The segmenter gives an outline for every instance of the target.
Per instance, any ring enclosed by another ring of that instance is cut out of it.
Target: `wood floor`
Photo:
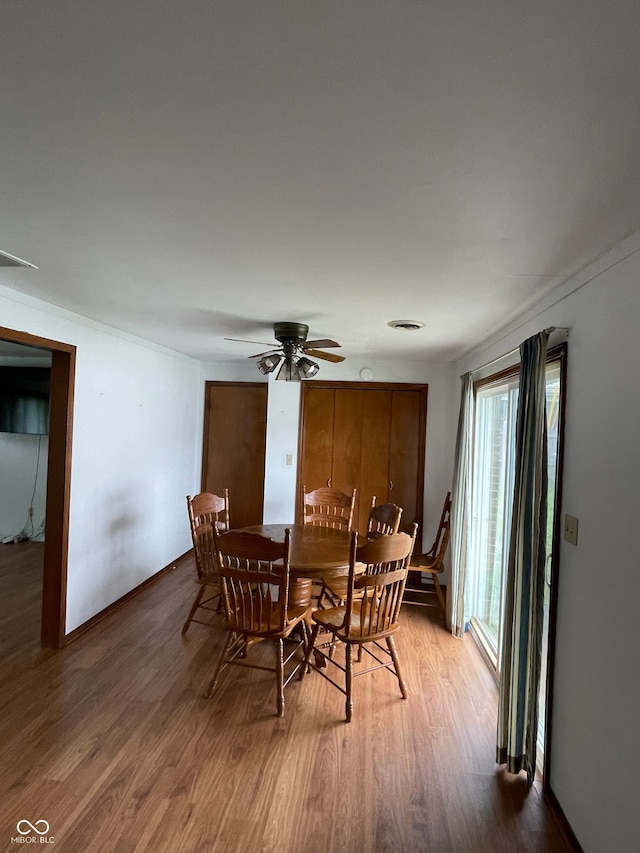
[[[314,672],[287,687],[285,718],[276,718],[273,675],[262,671],[227,669],[212,700],[202,698],[224,633],[194,624],[183,638],[180,629],[195,592],[189,558],[60,652],[39,650],[37,619],[38,562],[41,545],[27,543],[0,547],[2,658],[0,665],[0,850],[15,850],[18,821],[47,821],[58,853],[217,851],[317,853],[399,851],[535,851],[557,853],[570,849],[536,785],[527,796],[525,779],[508,775],[494,765],[495,686],[470,638],[455,641],[444,629],[437,610],[406,607],[397,643],[411,695],[403,702],[393,678],[385,670],[356,680],[353,723],[343,722],[344,698]],[[11,589],[23,613],[22,617],[7,604]],[[272,649],[264,644],[251,651],[269,657]]]

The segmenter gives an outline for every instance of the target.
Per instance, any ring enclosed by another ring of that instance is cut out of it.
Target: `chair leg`
[[[200,605],[201,600],[205,592],[205,586],[201,586],[185,622],[182,629],[182,635],[186,634],[194,615],[196,611]]]
[[[330,660],[334,660],[337,647],[337,642],[334,634],[330,643],[328,656]]]
[[[304,618],[299,625],[304,645],[303,648],[303,657],[306,661],[308,649],[311,642],[312,632],[312,625]]]
[[[296,629],[299,633],[302,644],[302,655],[303,661],[300,665],[300,671],[299,680],[301,680],[305,673],[306,668],[305,663],[307,659],[307,654],[311,639],[312,627],[303,619],[298,625]]]
[[[211,697],[217,684],[218,677],[228,651],[233,641],[235,636],[233,632],[229,632],[226,640],[218,659],[214,673],[206,693],[207,698]]]
[[[446,606],[445,601],[440,583],[438,577],[436,573],[432,573],[432,577],[439,603],[442,610],[446,617]]]
[[[278,638],[275,643],[276,655],[276,669],[277,691],[277,713],[278,717],[284,716],[284,639]]]
[[[314,650],[315,643],[319,630],[319,626],[316,622],[313,626],[310,637],[307,644],[305,658],[304,662],[299,675],[299,681],[303,678],[305,673],[309,667],[311,656]]]
[[[399,663],[394,637],[390,635],[387,639],[387,645],[392,659],[395,672],[398,679],[403,700],[407,698],[407,693],[406,684],[403,678]]]
[[[353,648],[351,643],[345,643],[345,679],[346,701],[345,709],[346,711],[346,721],[351,722],[353,710],[352,691],[352,685],[353,677],[352,673],[353,655]]]

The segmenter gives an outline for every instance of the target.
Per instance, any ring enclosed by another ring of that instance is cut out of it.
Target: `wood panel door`
[[[350,495],[354,487],[359,488],[361,461],[361,443],[363,392],[351,389],[335,389],[335,404],[333,426],[333,439],[331,461],[331,486],[340,490]],[[356,505],[354,518],[358,518]],[[360,502],[358,493],[356,502]]]
[[[379,504],[389,500],[403,507],[402,527],[407,528],[416,520],[422,526],[427,385],[315,382],[303,384],[298,486],[300,493],[304,485],[308,490],[329,484],[347,493],[356,487],[358,491],[353,524],[361,534],[366,530],[371,499],[374,494]]]
[[[422,405],[419,393],[394,389],[392,396],[392,409],[390,423],[389,454],[389,488],[386,499],[403,508],[402,527],[410,526],[413,521],[418,521],[420,536],[422,531],[425,447],[425,432],[420,429]],[[416,483],[416,474],[420,470],[420,482]]]
[[[392,416],[392,392],[384,390],[372,390],[363,393],[363,403],[361,441],[361,461],[359,491],[360,495],[357,510],[358,532],[366,533],[371,500],[375,494],[378,504],[388,501],[390,476],[389,463]]]
[[[205,386],[205,405],[202,486],[202,490],[222,495],[225,488],[229,489],[230,519],[232,527],[238,527],[261,524],[263,519],[267,407],[268,383],[241,383],[207,382]]]

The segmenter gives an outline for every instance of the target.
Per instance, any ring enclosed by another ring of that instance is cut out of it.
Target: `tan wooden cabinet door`
[[[304,485],[308,490],[327,485],[349,494],[355,486],[358,491],[353,523],[360,533],[365,533],[372,495],[376,495],[378,503],[391,501],[403,507],[402,528],[408,528],[415,521],[422,525],[426,423],[427,385],[410,384],[321,382],[314,380],[303,385],[298,488],[300,496]]]

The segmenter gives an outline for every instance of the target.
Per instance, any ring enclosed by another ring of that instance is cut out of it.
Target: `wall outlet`
[[[578,519],[565,513],[564,534],[564,539],[569,543],[575,546],[578,544]]]

